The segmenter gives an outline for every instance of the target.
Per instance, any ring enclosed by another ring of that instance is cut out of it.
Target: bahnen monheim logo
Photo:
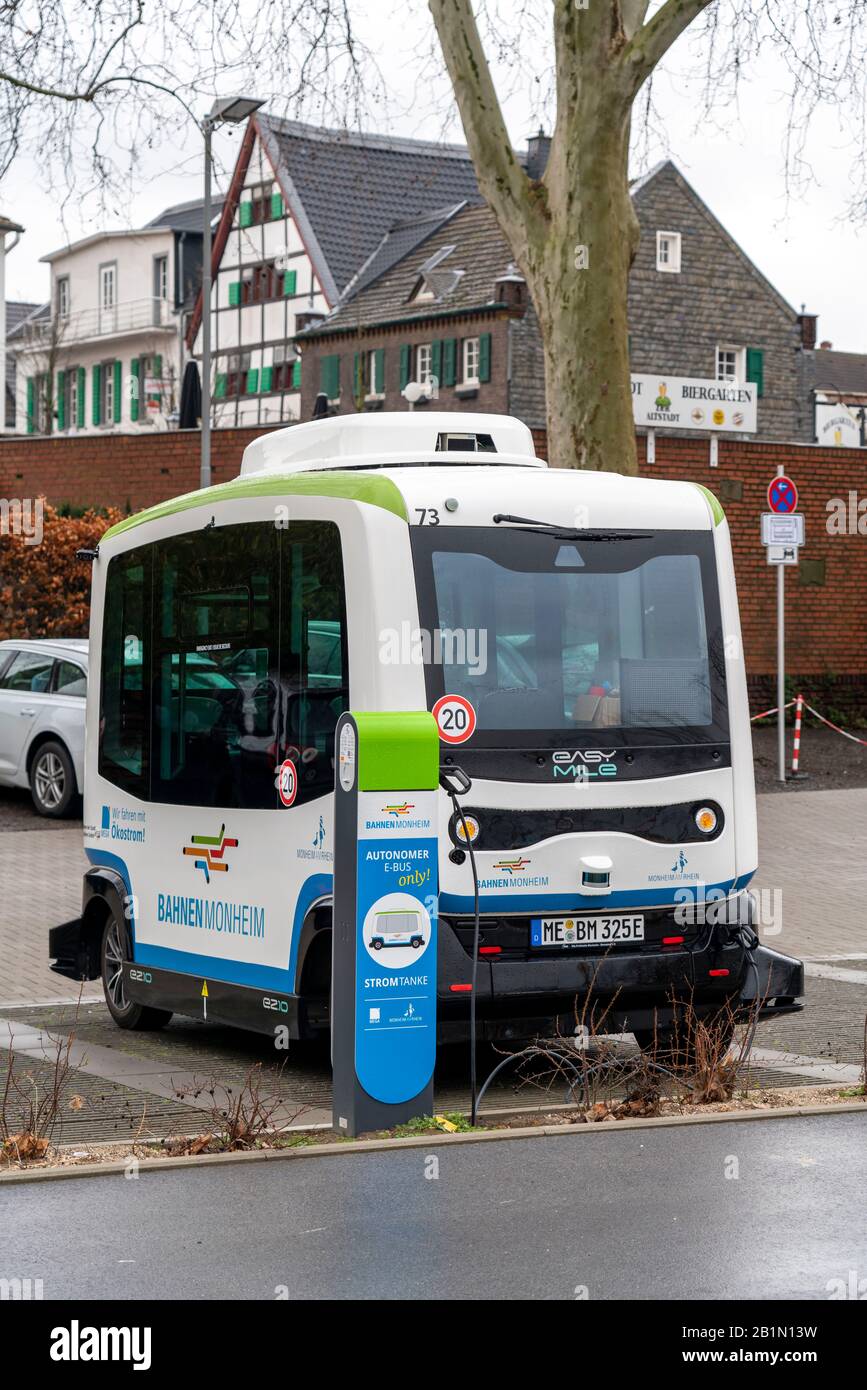
[[[218,836],[191,835],[191,845],[183,847],[183,856],[194,856],[195,867],[202,870],[207,883],[210,883],[210,872],[228,872],[229,866],[224,857],[226,849],[238,846],[239,840],[225,837],[225,824],[222,824]]]

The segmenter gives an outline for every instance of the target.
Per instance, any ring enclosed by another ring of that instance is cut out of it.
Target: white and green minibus
[[[52,968],[75,979],[102,977],[108,1009],[121,1028],[158,1027],[178,1011],[236,1025],[269,1033],[278,1019],[297,1040],[326,1033],[330,1025],[335,725],[342,711],[434,711],[440,728],[442,766],[462,769],[472,783],[462,800],[467,829],[442,791],[439,830],[438,1030],[441,1040],[467,1036],[474,932],[474,885],[465,838],[472,838],[479,888],[478,1031],[491,1038],[520,1038],[574,1025],[574,1007],[590,992],[609,1007],[609,1026],[634,1032],[640,1042],[671,1025],[678,1001],[689,995],[699,1012],[760,1001],[763,1013],[801,1008],[802,964],[757,942],[750,884],[758,862],[749,716],[729,530],[717,499],[699,484],[550,469],[535,455],[529,430],[513,418],[420,410],[330,418],[269,433],[246,448],[239,478],[153,506],[108,530],[94,555],[84,808],[85,875],[81,916],[51,931]],[[412,814],[383,800],[382,818]]]

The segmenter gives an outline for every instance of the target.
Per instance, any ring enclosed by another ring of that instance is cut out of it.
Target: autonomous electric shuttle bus
[[[550,468],[536,456],[528,428],[508,417],[421,412],[334,417],[270,433],[247,447],[238,479],[157,505],[109,529],[94,555],[84,819],[87,858],[81,917],[51,931],[52,968],[75,979],[102,977],[108,1007],[121,1028],[159,1027],[175,1012],[214,1019],[269,1033],[279,1020],[299,1040],[329,1029],[335,724],[342,711],[433,710],[440,727],[442,766],[462,769],[472,784],[461,800],[467,830],[443,790],[439,828],[438,1032],[442,1040],[467,1036],[474,922],[474,879],[465,835],[473,841],[480,909],[476,997],[479,1036],[508,1039],[570,1031],[589,992],[608,1011],[606,1031],[632,1031],[642,1045],[670,1027],[682,1000],[701,1013],[758,1003],[764,1013],[798,1009],[804,985],[802,964],[758,942],[751,879],[757,867],[756,818],[748,706],[729,530],[718,500],[699,484]],[[383,798],[383,820],[407,813]]]

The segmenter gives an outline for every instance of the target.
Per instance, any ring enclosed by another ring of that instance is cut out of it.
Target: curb
[[[333,1144],[316,1144],[295,1148],[142,1160],[139,1171],[160,1171],[229,1164],[391,1151],[395,1149],[436,1148],[444,1145],[602,1133],[720,1123],[755,1121],[853,1113],[867,1114],[867,1103],[848,1103],[834,1106],[803,1106],[751,1111],[717,1112],[708,1115],[668,1116],[645,1119],[636,1118],[610,1122],[522,1127],[508,1130],[432,1134],[389,1139],[351,1140]],[[0,1172],[0,1185],[125,1174],[126,1161],[102,1164],[94,1163],[74,1166]]]

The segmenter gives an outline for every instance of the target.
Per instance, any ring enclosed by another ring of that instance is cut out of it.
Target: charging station
[[[332,994],[333,1129],[344,1136],[392,1126],[433,1112],[433,1077],[436,1055],[438,857],[437,794],[439,771],[439,734],[435,718],[426,711],[345,713],[338,722],[335,738],[336,766]]]

